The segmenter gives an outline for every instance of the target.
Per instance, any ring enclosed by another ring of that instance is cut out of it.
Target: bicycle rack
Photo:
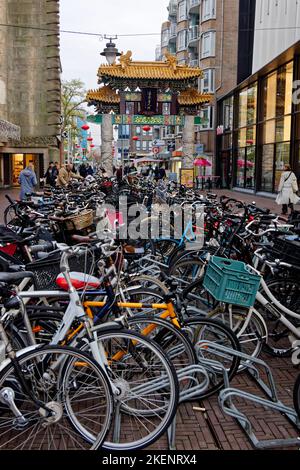
[[[191,393],[198,394],[203,392],[209,386],[209,378],[205,368],[200,365],[191,365],[181,369],[178,373],[178,377],[179,381],[188,380],[196,383],[192,387],[182,391],[180,395],[184,396],[186,400],[191,398]],[[134,389],[130,390],[133,394],[144,393],[144,394],[161,390],[168,385],[168,380],[167,376],[159,376],[146,384],[137,385]],[[121,428],[122,406],[122,401],[117,401],[116,399],[114,414],[114,419],[113,442],[118,444],[120,437]],[[199,374],[204,375],[203,381],[199,384]],[[176,429],[176,416],[174,419],[174,425]],[[196,373],[198,374],[198,379],[193,375]]]
[[[236,419],[241,427],[248,437],[253,447],[257,449],[265,449],[279,447],[286,447],[300,445],[300,432],[299,437],[295,438],[259,440],[253,431],[251,423],[245,414],[238,410],[233,403],[233,397],[239,397],[252,402],[279,412],[290,422],[297,431],[300,431],[300,423],[300,419],[295,410],[285,405],[279,400],[273,376],[270,367],[262,360],[228,348],[224,346],[206,341],[200,341],[197,345],[197,355],[200,362],[204,365],[208,361],[198,355],[202,347],[207,352],[211,352],[221,357],[228,354],[241,358],[241,366],[245,367],[248,374],[256,383],[265,394],[267,398],[262,398],[256,395],[237,389],[230,387],[227,370],[222,367],[225,388],[219,394],[219,404],[224,413]],[[265,383],[261,377],[257,366],[264,368],[268,384]]]
[[[199,395],[207,390],[210,380],[208,374],[208,370],[213,371],[213,369],[221,371],[227,376],[226,369],[219,362],[201,358],[202,364],[198,364],[192,365],[182,369],[178,373],[178,378],[179,382],[189,379],[193,380],[196,383],[188,389],[180,391],[179,405],[184,402],[193,399],[199,398]],[[169,450],[176,450],[176,414],[167,432],[168,444]],[[198,378],[194,377],[195,373],[199,374],[200,373],[204,375],[204,379],[201,385],[198,382]],[[187,376],[185,375],[188,370],[191,376]]]

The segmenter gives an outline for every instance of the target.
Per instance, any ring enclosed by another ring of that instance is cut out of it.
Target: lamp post
[[[121,56],[121,55],[116,47],[116,44],[112,42],[113,40],[117,39],[117,36],[111,37],[109,37],[105,35],[104,37],[105,39],[109,39],[109,41],[106,45],[106,47],[102,53],[100,53],[100,55],[105,57],[109,65],[113,65],[115,62],[117,57]]]

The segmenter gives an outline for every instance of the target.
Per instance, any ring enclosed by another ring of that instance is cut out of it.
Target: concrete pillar
[[[105,169],[110,178],[113,174],[113,157],[112,153],[113,137],[113,132],[112,115],[108,114],[109,115],[103,115],[102,118],[101,133],[102,141],[101,164]]]
[[[8,73],[7,50],[7,42],[9,41],[8,34],[8,28],[2,27],[0,29],[0,118],[6,120],[8,119],[7,110],[7,91]],[[0,22],[5,25],[8,21],[7,12],[7,2],[0,1]]]
[[[185,116],[185,123],[183,133],[183,168],[191,168],[193,167],[194,157],[194,145],[195,141],[194,122],[194,116]]]

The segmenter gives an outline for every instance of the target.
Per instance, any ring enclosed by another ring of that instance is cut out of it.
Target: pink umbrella
[[[245,163],[244,160],[238,160],[237,163],[238,167],[245,167]],[[254,167],[254,163],[249,161],[247,161],[247,167]]]
[[[211,167],[212,165],[207,159],[203,158],[199,158],[194,161],[194,166],[205,167]]]

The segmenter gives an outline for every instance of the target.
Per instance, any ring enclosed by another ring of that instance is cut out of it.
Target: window
[[[169,37],[169,31],[168,29],[163,31],[162,32],[162,47],[164,47],[168,45]]]
[[[136,128],[136,135],[140,135],[141,133],[141,128],[142,127],[138,126]]]
[[[216,7],[216,3],[215,0],[203,0],[202,3],[202,21],[205,21],[212,18],[215,18]]]
[[[136,149],[137,151],[141,149],[141,142],[140,141],[136,141]]]
[[[143,150],[147,150],[147,146],[148,148],[147,144],[148,142],[147,141],[143,141],[142,144],[142,148]]]
[[[212,129],[214,125],[213,119],[214,115],[214,108],[210,106],[205,109],[201,111],[202,124],[200,126],[201,130],[203,130]]]
[[[187,48],[187,31],[185,30],[178,32],[177,42],[178,40],[178,51],[179,51],[183,50]]]
[[[182,1],[178,4],[178,22],[183,21],[187,19],[187,9],[186,0]]]
[[[136,103],[132,102],[126,102],[126,114],[129,115],[134,115],[134,104]]]
[[[273,173],[274,151],[274,146],[273,144],[271,145],[264,145],[263,147],[262,164],[262,174],[261,189],[262,191],[271,192],[273,191]]]
[[[201,92],[204,93],[214,93],[215,89],[215,70],[213,69],[207,69],[203,71],[204,75],[203,79],[201,81]]]
[[[210,31],[202,34],[202,58],[210,57],[211,56],[215,56],[215,33],[214,31]]]
[[[162,108],[162,114],[165,115],[170,115],[171,109],[171,103],[163,103]]]

